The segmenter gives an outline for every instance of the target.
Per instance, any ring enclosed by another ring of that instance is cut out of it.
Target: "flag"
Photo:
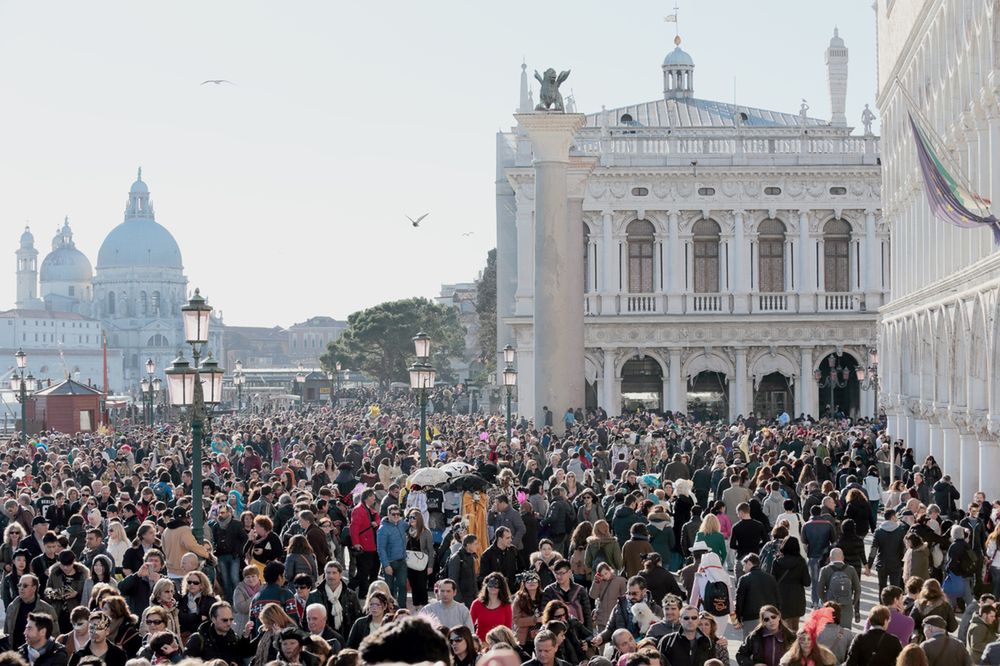
[[[972,229],[988,226],[993,234],[994,246],[1000,246],[1000,223],[989,209],[989,200],[970,191],[967,187],[963,187],[942,163],[927,137],[917,125],[911,113],[908,117],[914,137],[926,194],[932,211],[940,219],[959,228]]]
[[[677,14],[675,13],[676,14],[671,14],[664,17],[664,21],[668,23],[672,23],[670,22],[676,23],[677,21]]]

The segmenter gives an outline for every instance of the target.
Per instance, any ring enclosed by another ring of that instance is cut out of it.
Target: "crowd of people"
[[[194,506],[189,436],[181,423],[95,434],[42,433],[9,441],[0,456],[0,481],[3,485],[0,661],[37,666],[140,665],[190,660],[245,665],[353,666],[364,663],[441,661],[455,666],[730,666],[775,666],[1000,664],[997,599],[1000,588],[1000,503],[984,496],[962,497],[932,457],[920,461],[876,421],[742,418],[734,424],[692,422],[679,414],[638,413],[610,418],[602,411],[567,410],[557,436],[550,425],[519,421],[509,441],[500,416],[432,414],[424,453],[412,398],[367,394],[346,407],[216,417],[203,444],[203,506]],[[877,604],[864,608],[862,577],[877,576]],[[199,511],[205,527],[201,535],[192,528]]]

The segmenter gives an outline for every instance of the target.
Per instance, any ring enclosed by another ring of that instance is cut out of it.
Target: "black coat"
[[[867,631],[856,636],[849,647],[845,666],[894,666],[898,655],[903,650],[898,638],[877,627],[873,627]]]
[[[251,636],[237,637],[234,631],[230,629],[225,635],[220,636],[215,630],[210,621],[206,621],[199,626],[197,631],[191,634],[185,647],[185,656],[201,660],[205,662],[216,659],[222,659],[228,662],[239,662],[254,656],[255,651],[252,645]]]
[[[736,660],[739,666],[752,666],[766,663],[764,653],[764,628],[761,624],[746,637],[736,653]],[[782,622],[779,626],[782,643],[782,654],[789,649],[796,639],[795,634],[788,629]]]
[[[806,611],[806,599],[805,588],[811,585],[811,579],[806,560],[799,555],[781,554],[775,561],[771,572],[778,584],[781,600],[780,608],[783,618],[800,618]]]
[[[34,666],[66,666],[69,660],[69,656],[65,647],[54,639],[50,639],[41,649],[38,656],[34,662]],[[29,664],[28,649],[27,643],[18,648],[18,652]]]
[[[782,608],[782,598],[779,586],[774,576],[755,567],[749,572],[745,573],[739,580],[736,591],[735,611],[738,618],[742,621],[759,619],[759,608],[765,605],[773,605],[780,609]]]
[[[448,577],[455,581],[458,589],[455,600],[468,606],[476,599],[479,590],[475,570],[475,555],[471,554],[463,547],[449,559],[447,569]]]
[[[178,592],[175,597],[178,613],[178,617],[181,631],[185,633],[189,633],[197,631],[201,625],[209,619],[210,608],[218,599],[212,595],[206,594],[202,594],[197,602],[197,611],[193,612],[189,609],[188,600]]]
[[[495,543],[486,549],[480,558],[480,566],[479,579],[480,583],[489,573],[498,572],[507,579],[508,585],[512,586],[520,569],[518,561],[518,551],[512,546],[502,551]]]
[[[307,600],[307,604],[322,603],[327,610],[327,625],[342,635],[347,635],[350,631],[358,617],[362,616],[362,611],[358,596],[356,592],[347,587],[346,583],[342,581],[341,586],[340,602],[342,610],[342,623],[341,627],[334,626],[334,619],[331,610],[331,604],[326,591],[326,584],[325,579],[320,581],[316,589],[311,592]]]

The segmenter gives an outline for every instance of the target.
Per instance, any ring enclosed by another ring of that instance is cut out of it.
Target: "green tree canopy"
[[[497,357],[497,277],[496,262],[497,250],[494,248],[489,251],[486,265],[477,283],[477,301],[476,305],[479,324],[478,338],[480,350],[480,356],[485,369],[488,374],[495,370]]]
[[[424,298],[412,298],[383,303],[352,314],[348,318],[348,326],[341,338],[329,345],[327,351],[320,359],[323,369],[328,372],[335,371],[336,363],[340,362],[344,368],[356,369],[376,378],[383,390],[393,381],[408,381],[407,368],[415,358],[412,337],[422,330],[432,338],[432,363],[441,375],[449,371],[449,357],[460,356],[464,347],[465,327],[460,323],[457,309],[436,304]]]

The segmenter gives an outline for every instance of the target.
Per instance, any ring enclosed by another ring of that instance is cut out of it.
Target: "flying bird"
[[[407,215],[407,218],[411,223],[413,227],[419,227],[421,221],[429,215],[429,213],[425,213],[420,216],[415,220],[411,217]]]
[[[224,83],[232,85],[237,85],[229,80],[219,79],[217,80],[207,80],[203,81],[200,85],[204,85],[210,83],[214,84],[219,85]]]
[[[475,233],[470,231],[471,232],[467,232],[460,234],[464,237],[468,237],[473,235]]]

